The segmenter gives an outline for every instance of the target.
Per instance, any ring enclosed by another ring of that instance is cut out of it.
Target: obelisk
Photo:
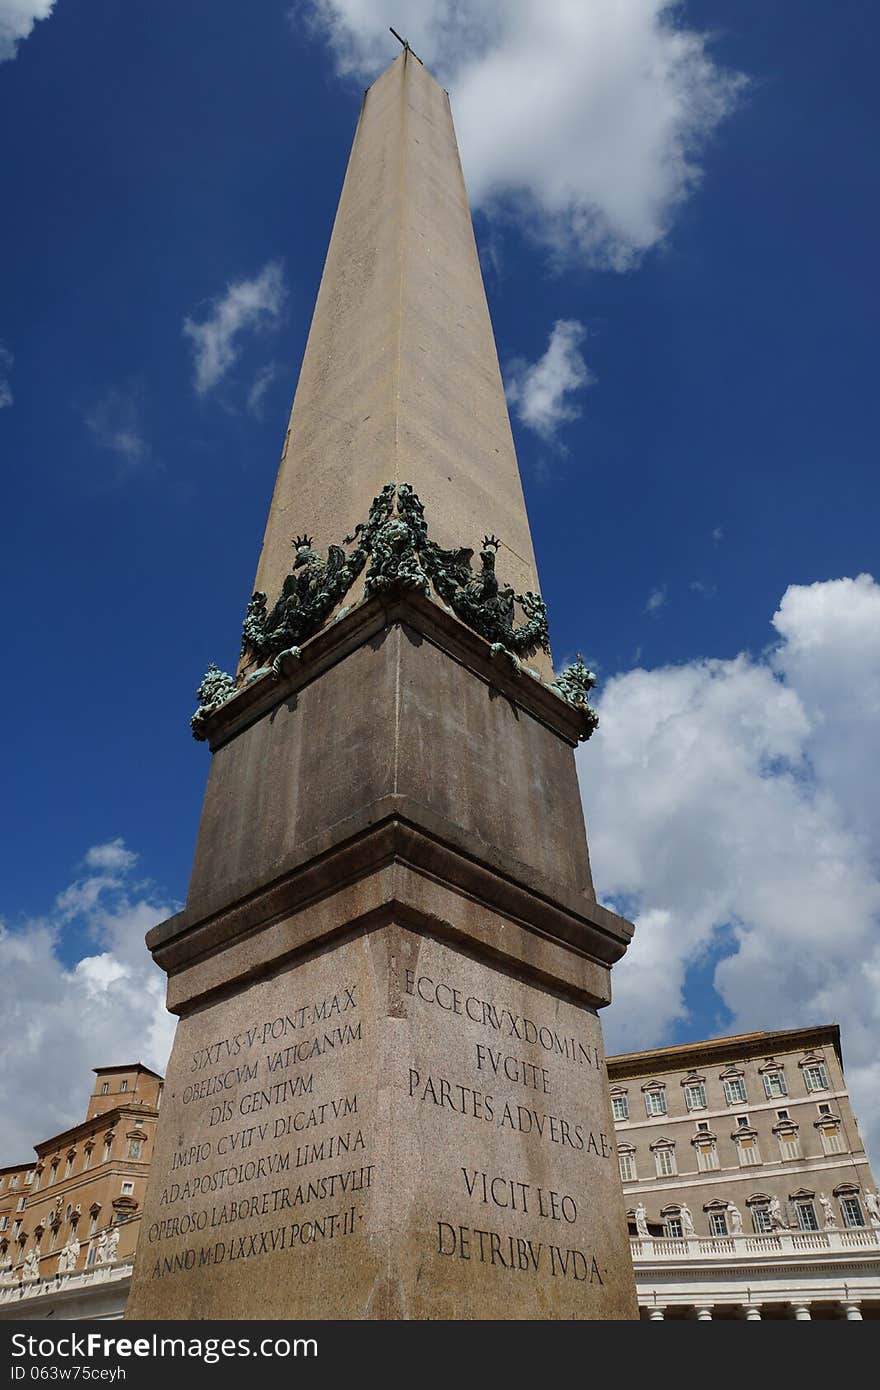
[[[595,901],[572,749],[595,725],[586,699],[592,678],[580,662],[554,680],[531,540],[447,95],[407,49],[365,94],[290,420],[235,680],[212,669],[202,687],[193,732],[210,743],[212,760],[186,909],[148,934],[148,945],[168,976],[168,1005],[178,1016],[127,1316],[135,1318],[622,1319],[638,1315],[597,1011],[610,1000],[610,967],[626,950],[632,927]]]

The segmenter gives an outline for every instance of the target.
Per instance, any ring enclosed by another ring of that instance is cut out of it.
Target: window
[[[752,1135],[744,1135],[737,1138],[737,1143],[739,1162],[741,1166],[754,1166],[760,1164],[761,1160],[756,1137]]]
[[[25,1207],[26,1199],[23,1195],[18,1200],[16,1208],[17,1211],[23,1211]]]
[[[612,1097],[612,1107],[613,1117],[615,1121],[624,1121],[629,1118],[628,1103],[627,1095],[616,1095]]]
[[[111,1156],[113,1137],[112,1135],[108,1135],[105,1139],[103,1155],[103,1162],[108,1162]]]
[[[827,1072],[824,1062],[805,1064],[803,1070],[804,1081],[807,1091],[811,1092],[828,1088],[828,1079]]]
[[[0,1217],[0,1231],[5,1231],[8,1226],[8,1218],[5,1214],[4,1216]]]
[[[708,1121],[701,1121],[696,1123],[696,1127],[698,1131],[709,1131],[709,1125]]]
[[[710,1171],[719,1169],[719,1159],[716,1142],[712,1140],[696,1145],[697,1164],[700,1171]]]
[[[129,1143],[128,1156],[129,1158],[140,1159],[142,1155],[142,1141],[139,1139],[131,1139]]]
[[[91,1217],[89,1231],[89,1235],[92,1236],[97,1232],[98,1211],[91,1212]]]
[[[820,1114],[831,1115],[831,1106],[829,1102],[818,1103],[818,1111]]]
[[[19,1174],[13,1174],[10,1179],[10,1187],[14,1188],[18,1186],[19,1178]]]
[[[728,1105],[733,1105],[745,1103],[747,1099],[744,1077],[736,1076],[724,1080],[723,1085],[725,1098]]]
[[[767,1206],[756,1206],[752,1211],[752,1219],[754,1231],[759,1234],[766,1233],[772,1233],[773,1229],[773,1223]]]
[[[655,1150],[655,1163],[656,1175],[659,1177],[676,1175],[677,1171],[674,1149],[665,1147]]]
[[[53,1183],[57,1181],[57,1176],[59,1163],[58,1159],[54,1159],[51,1166],[50,1173],[50,1183]]]
[[[120,1084],[120,1091],[123,1092],[127,1091],[127,1080],[123,1079]]]
[[[683,1225],[680,1216],[670,1216],[665,1220],[664,1227],[664,1232],[667,1237],[672,1238],[683,1238]]]
[[[785,1160],[799,1159],[801,1156],[799,1136],[796,1130],[787,1130],[779,1133],[777,1137],[779,1143],[781,1158]]]
[[[59,1228],[55,1227],[51,1229],[49,1247],[49,1253],[51,1253],[55,1250],[57,1241],[58,1229]]]
[[[14,1222],[13,1227],[13,1237],[18,1237],[21,1230],[22,1223],[23,1222],[19,1219]]]
[[[865,1226],[865,1221],[860,1202],[856,1196],[841,1196],[840,1203],[845,1226],[851,1228]]]
[[[726,1213],[719,1211],[713,1211],[709,1213],[709,1227],[710,1235],[714,1237],[724,1237],[728,1235],[728,1231]]]
[[[766,1097],[770,1100],[787,1096],[787,1089],[784,1074],[781,1070],[777,1071],[771,1071],[764,1074],[763,1079],[764,1088]]]
[[[102,1085],[101,1090],[101,1094],[104,1095],[108,1094],[109,1090],[109,1082],[105,1081]]]
[[[84,1148],[83,1167],[83,1172],[91,1166],[93,1147],[90,1143]]]
[[[844,1143],[839,1124],[827,1124],[819,1127],[824,1151],[826,1155],[844,1152]]]
[[[747,1129],[750,1127],[748,1115],[741,1115],[736,1117],[736,1121],[738,1128]]]
[[[789,1111],[786,1109],[776,1110],[776,1115],[778,1120],[788,1120],[790,1117]]]
[[[33,1191],[35,1193],[39,1190],[41,1183],[42,1173],[41,1169],[37,1169],[34,1174]]]
[[[89,1249],[86,1263],[87,1267],[93,1266],[95,1262],[97,1253],[97,1248],[95,1245],[91,1245]]]
[[[660,1087],[655,1089],[646,1091],[645,1096],[646,1111],[648,1116],[662,1116],[667,1114],[667,1107],[665,1090]]]
[[[134,1183],[130,1181],[122,1182],[121,1191],[122,1195],[131,1195],[134,1190]]]
[[[807,1232],[818,1231],[819,1225],[813,1202],[809,1200],[799,1200],[794,1203],[799,1230]]]
[[[65,1178],[71,1177],[74,1159],[74,1153],[69,1153],[67,1159],[65,1173]]]
[[[618,1155],[621,1180],[625,1182],[632,1182],[637,1180],[635,1153],[631,1151],[621,1151]]]
[[[34,1170],[30,1170],[26,1175],[25,1180],[25,1185],[31,1185],[33,1182],[35,1174]]]
[[[706,1107],[706,1096],[704,1083],[700,1081],[688,1082],[684,1087],[684,1093],[686,1105],[689,1111],[692,1110]]]

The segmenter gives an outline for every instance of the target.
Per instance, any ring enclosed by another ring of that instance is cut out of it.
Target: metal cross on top
[[[424,65],[422,61],[416,53],[412,49],[408,41],[401,36],[397,32],[393,27],[389,26],[389,29],[392,34],[402,45],[405,51],[412,53],[412,55],[420,64]]]

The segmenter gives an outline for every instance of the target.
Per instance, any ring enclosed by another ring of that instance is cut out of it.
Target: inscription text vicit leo
[[[603,1285],[603,1271],[595,1253],[570,1240],[583,1234],[581,1191],[567,1189],[590,1181],[590,1165],[610,1163],[614,1151],[609,1134],[570,1109],[572,1092],[577,1096],[602,1085],[603,1073],[599,1049],[570,1030],[562,1030],[445,979],[408,969],[403,972],[403,987],[415,1007],[442,1012],[461,1033],[464,1049],[450,1049],[450,1056],[464,1057],[467,1074],[451,1075],[455,1064],[446,1061],[441,1070],[419,1062],[410,1065],[406,1093],[416,1104],[430,1106],[438,1113],[476,1123],[540,1148],[545,1156],[529,1166],[567,1172],[565,1186],[460,1163],[449,1177],[455,1189],[485,1214],[466,1222],[437,1218],[435,1254],[504,1271],[573,1280],[577,1283]],[[523,1155],[522,1141],[511,1149],[511,1162]],[[561,1170],[554,1154],[569,1155]],[[553,1103],[555,1092],[570,1099]],[[472,1131],[467,1128],[462,1133],[463,1142]],[[519,1225],[528,1220],[527,1232]]]

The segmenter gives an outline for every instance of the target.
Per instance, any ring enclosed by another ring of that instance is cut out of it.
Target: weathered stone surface
[[[526,511],[447,93],[417,61],[404,52],[367,91],[339,204],[285,442],[254,587],[275,602],[292,559],[291,540],[296,532],[309,531],[320,554],[363,519],[371,501],[388,480],[412,483],[430,517],[434,539],[443,547],[476,546],[484,532],[495,531],[504,543],[498,559],[498,576],[519,592],[539,589]],[[549,675],[550,661],[540,652],[534,663]]]
[[[193,1013],[178,1024],[128,1316],[138,1318],[628,1318],[636,1313],[598,1021],[592,1010],[482,962],[462,948],[392,924],[331,943],[315,955]]]
[[[572,748],[543,724],[488,683],[487,677],[455,662],[411,626],[401,624],[385,629],[217,750],[213,758],[189,891],[189,904],[210,907],[246,893],[302,859],[303,847],[338,827],[340,837],[353,810],[369,807],[394,794],[455,825],[483,857],[494,848],[551,879],[557,886],[594,897]]]

